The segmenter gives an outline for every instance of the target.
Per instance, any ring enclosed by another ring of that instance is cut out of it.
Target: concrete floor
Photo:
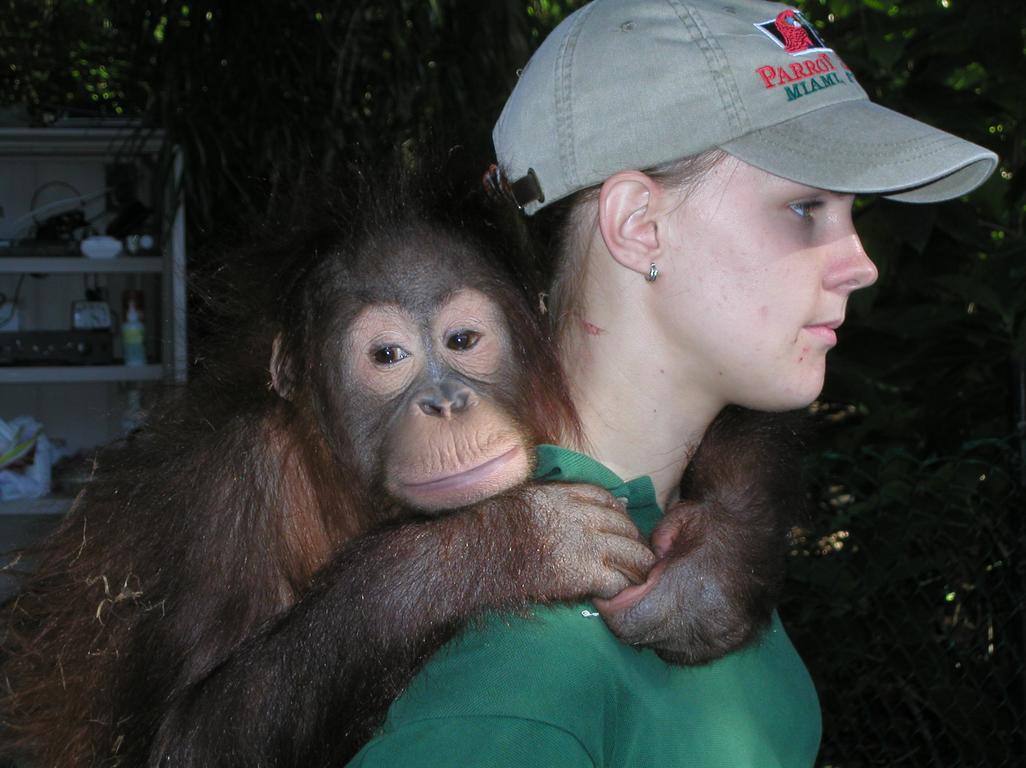
[[[60,515],[2,514],[0,518],[0,554],[0,565],[6,567],[13,559],[9,553],[13,550],[36,542],[57,525],[60,519]],[[16,590],[16,579],[0,570],[0,601],[4,600]],[[19,569],[27,563],[18,563]]]

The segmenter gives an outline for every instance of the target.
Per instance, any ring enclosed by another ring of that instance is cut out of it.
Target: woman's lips
[[[837,341],[837,336],[834,328],[827,324],[818,325],[805,326],[805,330],[809,332],[830,346],[836,345]]]

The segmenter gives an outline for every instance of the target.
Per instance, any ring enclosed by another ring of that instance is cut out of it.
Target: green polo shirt
[[[775,613],[771,625],[752,646],[702,667],[681,667],[664,663],[653,651],[634,648],[617,641],[589,603],[534,608],[530,617],[492,616],[448,644],[432,658],[390,710],[384,726],[350,764],[357,766],[576,766],[725,768],[813,766],[822,729],[818,701],[810,678]],[[540,446],[537,479],[592,483],[628,500],[628,511],[642,532],[648,533],[660,516],[651,479],[644,477],[626,482],[589,457],[553,446]]]

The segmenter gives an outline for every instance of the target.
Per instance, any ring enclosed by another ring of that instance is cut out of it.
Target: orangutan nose
[[[455,383],[445,382],[440,385],[433,387],[417,398],[416,405],[425,415],[441,417],[447,419],[465,410],[472,402],[472,392],[464,385]]]

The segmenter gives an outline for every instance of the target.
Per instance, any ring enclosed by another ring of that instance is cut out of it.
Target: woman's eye
[[[814,213],[823,203],[819,201],[797,201],[789,204],[789,208],[803,221],[812,222],[814,219]]]
[[[401,346],[384,346],[374,351],[371,356],[375,363],[381,365],[392,365],[408,357],[409,353],[405,351]]]
[[[450,349],[460,351],[471,349],[477,344],[481,337],[481,334],[474,331],[465,330],[459,331],[449,336],[446,342],[446,346]]]

